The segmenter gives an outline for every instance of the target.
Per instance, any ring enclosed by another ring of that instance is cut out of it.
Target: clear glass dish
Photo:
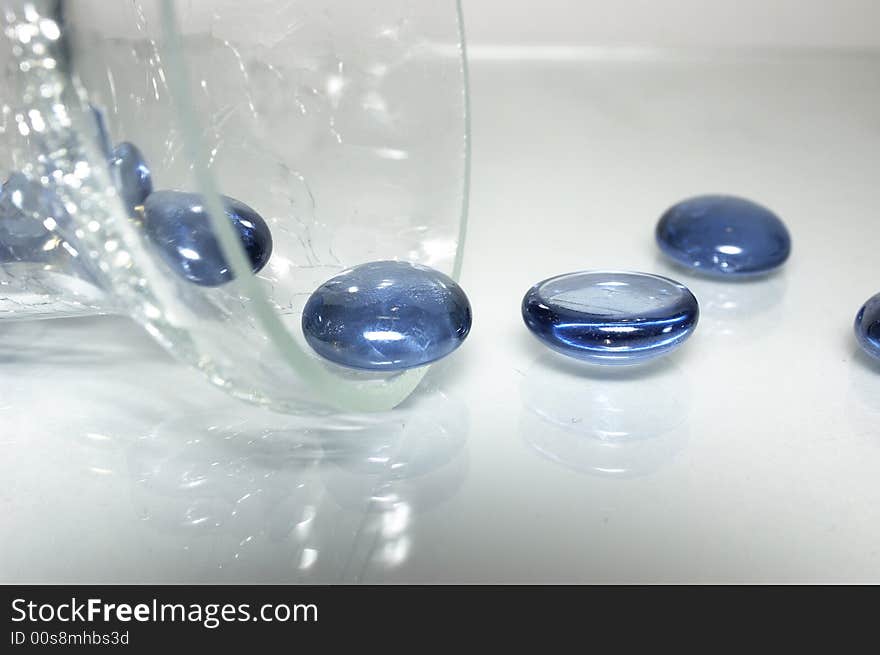
[[[211,382],[238,397],[286,412],[389,409],[408,397],[427,368],[390,375],[362,374],[326,363],[309,350],[300,331],[300,311],[313,288],[346,267],[372,260],[399,259],[430,265],[456,278],[460,269],[467,209],[469,156],[467,83],[460,7],[454,0],[383,0],[367,3],[333,0],[188,1],[152,0],[109,4],[101,0],[6,2],[1,59],[6,90],[0,125],[0,157],[6,165],[3,178],[17,171],[64,204],[63,222],[52,208],[29,212],[27,230],[45,228],[35,255],[6,252],[0,265],[0,318],[19,319],[110,313],[130,315],[175,356],[201,370]],[[109,178],[102,128],[114,143],[130,141],[144,151],[156,188],[200,191],[235,280],[215,288],[195,286],[169,270],[123,206]],[[270,263],[256,276],[250,274],[243,248],[222,213],[218,194],[234,197],[254,207],[269,222],[274,242]]]

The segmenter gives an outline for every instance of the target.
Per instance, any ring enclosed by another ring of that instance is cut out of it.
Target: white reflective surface
[[[850,325],[859,305],[880,288],[875,266],[880,146],[880,57],[792,55],[683,56],[554,62],[472,61],[474,162],[471,220],[462,282],[474,306],[474,329],[462,348],[431,371],[422,389],[397,413],[312,426],[237,405],[168,358],[132,325],[112,318],[0,325],[0,437],[1,581],[184,582],[880,581],[880,368],[858,353]],[[584,370],[545,351],[520,322],[519,303],[528,286],[557,273],[588,268],[636,269],[670,276],[688,285],[701,301],[702,319],[693,337],[676,353],[641,370]],[[653,240],[654,222],[666,207],[683,197],[708,191],[750,196],[779,212],[793,234],[793,255],[781,273],[765,280],[730,285],[692,277],[660,261]]]

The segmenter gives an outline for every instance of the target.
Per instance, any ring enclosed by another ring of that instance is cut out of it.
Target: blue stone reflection
[[[204,286],[217,286],[233,279],[233,275],[223,255],[218,241],[213,231],[200,194],[165,190],[150,193],[144,204],[144,230],[156,247],[161,257],[171,269],[191,282]],[[268,261],[272,251],[272,237],[268,226],[262,217],[246,204],[225,196],[221,196],[227,215],[240,239],[251,264],[253,272],[259,272]]]
[[[90,103],[89,106],[90,113],[94,121],[94,125],[96,132],[97,141],[103,155],[109,160],[112,156],[112,144],[104,113],[101,109]]]
[[[522,303],[522,314],[526,325],[545,345],[567,356],[599,364],[634,364],[665,354],[681,345],[692,333],[698,323],[699,311],[697,300],[689,290],[678,282],[652,274],[632,272],[587,271],[556,276],[537,284],[526,293]]]
[[[147,197],[153,190],[152,176],[149,168],[139,148],[130,142],[122,142],[116,146],[110,159],[111,174],[125,206],[128,210],[131,217],[135,214],[135,207],[143,205]]]
[[[317,353],[329,360],[346,367],[379,371],[395,371],[422,366],[446,356],[457,348],[468,335],[472,320],[470,303],[464,292],[451,278],[431,268],[400,261],[377,261],[354,267],[329,280],[316,289],[305,305],[302,318],[302,326],[306,340]]]
[[[782,265],[790,255],[791,239],[786,226],[772,211],[751,201],[733,196],[707,195],[687,199],[673,206],[662,215],[656,227],[656,240],[662,251],[675,262],[711,276],[724,277],[742,277],[764,274]]]
[[[873,357],[880,359],[880,292],[870,298],[859,310],[855,319],[854,328],[857,339],[864,351]]]

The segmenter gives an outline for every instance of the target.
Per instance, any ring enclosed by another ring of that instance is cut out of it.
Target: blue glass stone
[[[136,207],[143,205],[147,197],[153,190],[153,184],[150,170],[140,150],[133,143],[123,142],[116,146],[110,159],[111,173],[115,184],[130,215],[134,215]]]
[[[772,211],[758,204],[739,197],[718,195],[706,195],[687,199],[673,206],[662,215],[656,227],[656,240],[662,251],[677,263],[714,277],[743,277],[764,274],[782,265],[790,255],[791,239],[786,226]]]
[[[858,342],[865,352],[874,357],[880,359],[880,292],[870,298],[859,310],[855,318],[854,329]]]
[[[30,179],[20,172],[13,172],[5,182],[0,193],[0,261],[39,261],[44,251],[44,246],[52,237],[52,232],[60,231],[71,225],[70,217],[60,199],[50,190],[41,185],[38,181]]]
[[[527,292],[522,303],[522,313],[526,326],[546,345],[564,355],[598,364],[634,364],[665,354],[681,345],[695,329],[700,314],[697,300],[686,287],[665,277],[639,272],[587,271],[557,276],[539,283]]]
[[[471,306],[463,290],[449,277],[431,268],[400,261],[379,261],[356,266],[327,281],[315,290],[304,307],[302,325],[306,340],[317,353],[329,360],[346,367],[379,371],[395,371],[422,366],[448,355],[460,345],[469,333],[472,321]]]
[[[204,286],[218,286],[234,278],[221,251],[219,242],[214,234],[200,194],[166,190],[160,190],[149,194],[144,203],[144,228],[147,235],[156,246],[161,257],[172,270],[191,282]],[[257,212],[242,202],[225,196],[221,196],[227,215],[240,239],[255,273],[262,269],[269,260],[272,250],[272,238],[268,225]]]

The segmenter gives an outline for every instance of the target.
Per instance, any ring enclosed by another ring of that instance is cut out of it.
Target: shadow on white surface
[[[858,345],[853,345],[853,351],[850,383],[854,395],[872,418],[872,428],[877,432],[877,424],[873,422],[880,418],[880,378],[880,361],[865,353]],[[852,342],[855,343],[855,337],[851,336]]]
[[[521,387],[521,395],[526,408],[521,425],[522,435],[530,446],[544,457],[576,470],[595,475],[626,478],[647,475],[661,468],[686,446],[687,440],[687,420],[690,409],[690,384],[684,372],[671,355],[639,366],[623,367],[600,367],[566,359],[549,351],[537,359],[525,374]]]

